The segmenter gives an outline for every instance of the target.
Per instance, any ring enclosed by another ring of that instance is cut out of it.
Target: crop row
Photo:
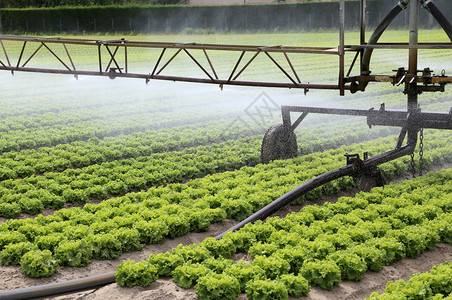
[[[128,89],[128,97],[124,97],[124,93],[119,94],[118,90],[124,89],[124,85],[118,82],[113,86],[105,86],[109,88],[102,91],[102,97],[96,97],[94,92],[99,86],[99,82],[85,82],[81,85],[68,84],[67,77],[50,77],[46,75],[26,74],[21,73],[20,77],[27,76],[24,78],[17,78],[10,80],[9,85],[4,91],[2,101],[3,109],[0,113],[0,118],[12,121],[16,119],[22,119],[28,116],[36,117],[36,121],[41,123],[38,116],[41,116],[47,119],[46,115],[53,114],[57,115],[63,112],[72,112],[78,115],[78,112],[96,111],[123,110],[126,106],[129,110],[132,106],[138,107],[143,106],[143,102],[150,102],[148,97],[135,93],[133,89]],[[27,81],[29,89],[23,89],[23,81]],[[157,104],[160,99],[156,99]],[[155,101],[151,101],[153,105]]]
[[[232,131],[228,130],[230,120],[216,122],[216,124],[206,123],[176,127],[170,129],[148,130],[144,132],[135,132],[129,135],[122,135],[115,137],[107,137],[101,140],[96,137],[91,138],[86,142],[80,141],[69,144],[61,144],[54,147],[42,147],[37,150],[33,149],[3,153],[0,157],[0,180],[11,179],[54,171],[63,171],[70,168],[79,168],[91,165],[123,159],[136,158],[162,152],[181,150],[185,148],[210,144],[243,137],[255,134],[254,129],[246,127],[236,128]]]
[[[94,137],[101,139],[114,136],[123,135],[129,135],[133,133],[154,129],[199,123],[209,120],[228,120],[230,125],[236,115],[222,113],[221,116],[213,114],[210,107],[204,107],[203,109],[197,108],[195,115],[190,108],[178,113],[176,119],[173,112],[145,113],[131,116],[129,115],[108,119],[79,122],[64,125],[44,126],[33,128],[19,129],[6,132],[0,132],[0,153],[45,147],[55,146],[57,145],[80,141],[86,141]],[[250,120],[244,120],[249,125],[241,127],[249,127],[254,130],[257,126]],[[354,126],[353,123],[348,126]]]
[[[131,193],[123,197],[109,199],[97,204],[87,204],[82,208],[61,209],[46,217],[40,215],[33,219],[7,220],[0,225],[0,249],[23,242],[32,244],[33,249],[49,250],[61,266],[83,266],[88,264],[92,258],[99,259],[118,257],[121,253],[139,249],[143,243],[148,244],[163,242],[166,237],[176,237],[191,232],[207,231],[212,222],[218,222],[225,219],[242,220],[296,186],[320,174],[343,165],[343,153],[361,152],[370,147],[376,152],[380,152],[387,148],[387,143],[393,141],[393,137],[295,158],[291,160],[275,161],[269,164],[252,167],[244,167],[237,171],[220,173],[193,180],[185,184],[170,184],[166,186],[154,187],[145,192]],[[317,198],[322,194],[334,194],[341,190],[355,186],[354,180],[348,176],[327,184],[304,196],[303,199]],[[447,145],[425,151],[425,156],[439,160],[452,161],[452,151]],[[404,173],[408,169],[409,159],[388,162],[385,166],[392,166],[392,172]],[[24,247],[17,255],[16,264],[28,248]],[[433,159],[425,162],[432,163]]]
[[[259,152],[262,136],[257,136],[234,141],[193,148],[188,148],[182,151],[155,154],[136,158],[114,161],[93,165],[79,169],[67,169],[62,172],[48,172],[41,176],[31,175],[23,179],[15,179],[3,180],[0,184],[0,216],[10,218],[18,216],[21,212],[31,214],[37,214],[45,208],[59,209],[66,203],[76,203],[83,204],[90,200],[102,200],[110,196],[120,196],[132,191],[138,191],[169,183],[176,183],[184,180],[240,168],[244,166],[253,166],[259,163]],[[451,138],[440,131],[429,137],[429,143],[426,149],[436,149],[436,153],[433,157],[426,156],[427,165],[433,163],[437,165],[441,164],[444,160],[448,161],[446,153],[440,153],[438,149],[447,149],[447,145]],[[397,170],[392,164],[382,166],[387,176],[392,177]],[[317,168],[320,164],[313,158],[309,156],[303,159],[310,164],[306,169]],[[380,146],[392,141],[394,137],[388,137],[380,141]],[[311,147],[316,148],[314,143]]]
[[[5,180],[0,183],[0,216],[11,218],[23,213],[36,214],[46,208],[60,209],[66,202],[83,204],[90,200],[103,200],[109,195],[115,196],[127,194],[127,192],[145,190],[152,186],[160,186],[167,183],[180,182],[185,179],[192,179],[214,173],[237,169],[243,166],[255,166],[259,161],[259,150],[261,137],[257,137],[225,142],[225,143],[186,149],[180,152],[159,153],[134,159],[127,159],[109,162],[98,165],[93,165],[80,169],[67,169],[62,172],[49,172],[42,176],[31,176],[23,179],[11,180]]]
[[[37,150],[32,149],[5,153],[0,157],[0,180],[21,178],[53,171],[63,171],[70,168],[79,168],[120,159],[136,158],[162,152],[180,150],[184,148],[222,142],[231,139],[235,139],[255,134],[258,129],[257,127],[246,126],[230,128],[230,120],[214,123],[205,123],[169,129],[151,130],[113,137],[108,137],[101,140],[97,138],[92,138],[85,142],[80,141],[69,144],[61,144],[54,147],[43,147]],[[329,130],[323,125],[308,126],[303,128],[302,140],[298,142],[301,154],[305,154],[339,147],[344,144],[350,144],[361,141],[369,140],[395,133],[393,129],[381,127],[370,130],[363,124],[352,122],[353,128],[349,128],[350,124],[345,125],[335,122],[333,130]],[[263,139],[260,135],[258,139]]]
[[[432,299],[436,300],[445,299],[452,299],[452,263],[446,262],[438,266],[434,266],[429,272],[413,274],[407,282],[402,279],[393,282],[389,281],[386,285],[386,288],[382,294],[378,294],[377,292],[372,293],[366,300],[373,300],[408,299]]]
[[[137,131],[144,131],[150,129],[179,126],[183,124],[192,124],[202,122],[206,120],[227,118],[228,116],[223,113],[222,115],[213,115],[209,108],[201,109],[196,110],[196,114],[192,111],[188,110],[178,113],[177,118],[174,113],[161,113],[157,114],[153,113],[130,116],[125,116],[120,118],[104,120],[97,120],[75,123],[68,125],[58,125],[50,127],[45,126],[23,130],[17,130],[6,133],[0,132],[0,152],[17,151],[25,149],[30,149],[38,147],[45,147],[77,141],[85,141],[93,137],[102,138],[110,136],[115,136],[123,134],[130,134]]]
[[[193,101],[189,104],[181,105],[180,103],[171,105],[166,101],[161,101],[155,100],[150,103],[141,103],[137,101],[118,104],[111,103],[107,106],[95,107],[88,105],[82,109],[78,108],[74,110],[68,109],[63,111],[38,114],[37,113],[4,118],[0,120],[0,132],[8,132],[16,130],[24,130],[30,128],[34,128],[47,126],[64,125],[99,119],[111,119],[126,116],[137,116],[144,113],[159,113],[176,109],[185,109],[207,105],[203,102],[197,103]]]
[[[212,119],[225,118],[230,119],[238,114],[232,115],[232,111],[227,116],[223,111],[221,117],[216,113],[211,112],[216,109],[211,105],[200,107],[184,109],[182,113],[178,111],[176,118],[174,112],[160,112],[157,114],[153,111],[148,111],[137,114],[135,109],[131,109],[136,113],[130,114],[130,111],[122,112],[117,116],[112,115],[106,116],[92,120],[84,121],[90,114],[72,113],[59,113],[57,124],[49,123],[48,116],[29,118],[20,117],[16,119],[10,119],[8,123],[0,124],[0,153],[29,149],[33,149],[39,147],[46,147],[78,141],[85,141],[93,137],[101,138],[153,129],[201,122],[208,118]],[[391,105],[400,107],[404,103],[399,94],[394,92],[389,94],[384,94],[385,100],[391,101]],[[353,100],[343,101],[352,107],[352,103],[360,103],[361,107],[363,102],[368,99],[359,97]],[[429,98],[427,103],[441,99],[445,95],[435,96]],[[103,114],[102,109],[91,113],[95,115]],[[78,116],[82,118],[78,121]],[[372,99],[373,103],[377,100]]]
[[[235,299],[240,292],[245,292],[249,299],[286,299],[290,296],[297,297],[308,294],[311,286],[318,286],[323,289],[330,290],[343,280],[360,281],[367,270],[378,272],[382,267],[407,257],[416,258],[427,249],[433,250],[438,242],[452,243],[452,170],[444,170],[427,176],[380,188],[375,188],[369,193],[360,193],[353,197],[342,197],[335,204],[328,203],[321,206],[306,206],[299,212],[288,214],[285,218],[274,217],[247,225],[238,231],[225,234],[221,239],[207,238],[201,243],[184,246],[180,245],[169,252],[150,255],[146,261],[136,263],[132,261],[121,263],[116,270],[116,282],[122,286],[148,285],[160,276],[171,276],[178,287],[189,288],[196,284],[196,293],[203,299],[217,299],[213,295],[221,295],[226,299]],[[252,260],[247,264],[242,261],[234,262],[230,257],[242,253],[248,253]]]

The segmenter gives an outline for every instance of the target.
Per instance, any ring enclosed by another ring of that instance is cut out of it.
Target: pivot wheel
[[[291,128],[286,126],[283,124],[276,124],[269,128],[264,136],[261,149],[261,163],[268,163],[273,160],[286,159],[293,158],[297,156],[297,145],[296,136]]]

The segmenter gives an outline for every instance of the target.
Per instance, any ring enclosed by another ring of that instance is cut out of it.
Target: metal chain
[[[411,153],[411,160],[410,165],[411,163],[411,169],[413,177],[414,179],[416,176],[416,171],[414,157],[414,153],[415,152]]]
[[[420,141],[419,148],[420,146],[419,155],[419,175],[422,176],[423,164],[424,164],[423,155],[423,138],[424,140],[423,128],[421,128],[420,131]]]

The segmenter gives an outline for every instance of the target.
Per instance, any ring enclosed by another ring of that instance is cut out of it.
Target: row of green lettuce
[[[93,120],[98,120],[115,118],[127,116],[134,116],[146,113],[158,113],[172,111],[176,109],[188,109],[201,106],[206,105],[205,101],[193,101],[189,103],[172,103],[169,101],[159,101],[158,98],[151,102],[147,99],[144,101],[125,101],[124,103],[120,101],[115,102],[111,101],[108,105],[93,104],[93,101],[85,103],[85,107],[79,107],[80,102],[75,108],[71,107],[57,108],[56,111],[46,112],[40,112],[32,111],[25,115],[21,110],[21,115],[6,116],[0,119],[0,132],[7,132],[47,126],[63,125]],[[5,111],[4,114],[9,113],[9,111]]]
[[[16,217],[22,212],[35,215],[45,208],[59,209],[63,207],[65,203],[74,203],[83,204],[90,200],[102,200],[110,196],[124,195],[129,192],[146,190],[150,187],[162,186],[167,183],[174,183],[203,176],[214,173],[227,171],[240,168],[244,166],[253,166],[259,163],[259,150],[262,137],[248,138],[207,146],[201,146],[194,148],[188,148],[182,151],[159,153],[134,159],[117,160],[97,165],[93,165],[80,169],[67,169],[62,172],[49,172],[42,176],[31,176],[24,179],[10,180],[5,180],[0,183],[0,216],[9,218]]]
[[[149,188],[169,183],[175,183],[215,173],[238,169],[244,166],[256,166],[259,162],[262,136],[255,136],[234,141],[193,148],[188,148],[179,152],[160,153],[136,158],[119,160],[93,165],[79,169],[67,169],[62,172],[48,172],[41,176],[34,175],[30,172],[30,176],[23,179],[15,179],[3,180],[0,184],[0,216],[8,218],[16,217],[21,213],[36,214],[47,208],[58,209],[63,207],[65,203],[74,203],[83,204],[90,200],[102,200],[110,196],[120,196],[133,191],[143,191]],[[429,142],[425,149],[442,149],[452,138],[443,132],[437,132],[429,137]],[[303,158],[307,163],[305,170],[316,168],[320,165],[310,156]],[[431,159],[436,164],[440,164],[444,159],[444,154],[437,150]],[[386,144],[394,143],[394,137],[387,137],[380,141],[380,150],[383,151]],[[390,177],[394,176],[394,167],[388,166],[382,167]],[[344,143],[350,136],[342,136],[335,143]],[[351,138],[364,138],[359,135]],[[322,146],[327,149],[328,144]]]
[[[409,277],[409,280],[405,281],[401,279],[394,282],[391,281],[386,284],[386,288],[382,294],[375,292],[370,295],[370,297],[365,300],[387,300],[410,299],[430,299],[434,300],[447,299],[452,299],[452,265],[449,261],[434,267],[428,272],[422,273],[417,273]]]
[[[122,129],[128,134],[111,137],[107,136],[111,134],[116,135],[121,133],[121,130],[113,126],[108,131],[102,130],[102,126],[94,130],[82,122],[79,127],[85,128],[78,132],[76,128],[70,128],[71,134],[65,137],[61,134],[66,130],[54,135],[56,130],[46,131],[29,133],[24,141],[12,133],[4,135],[11,141],[5,141],[1,144],[4,152],[0,159],[0,180],[11,178],[28,176],[33,173],[42,173],[55,170],[62,171],[68,168],[76,168],[112,160],[148,155],[155,152],[171,151],[187,147],[194,146],[251,135],[264,130],[250,120],[244,120],[246,125],[239,122],[239,127],[231,120],[218,121],[207,123],[201,123],[176,127],[170,129],[162,128],[154,130],[131,132],[135,129]],[[336,147],[340,145],[385,135],[389,132],[396,132],[397,129],[380,128],[369,131],[364,128],[362,120],[347,121],[345,125],[342,120],[331,123],[306,126],[302,127],[300,150],[302,154],[323,150],[322,145],[327,148]],[[442,105],[438,102],[435,106],[429,105],[431,109],[440,109]],[[328,131],[332,126],[336,131],[332,134]],[[89,144],[79,139],[91,141]],[[70,144],[65,144],[73,140],[77,140]],[[347,132],[349,137],[344,137]],[[39,150],[33,149],[40,146]],[[145,130],[140,126],[139,130]],[[317,142],[314,146],[313,141]],[[52,145],[57,147],[48,147]]]
[[[126,111],[134,113],[140,108],[144,111],[155,110],[172,109],[177,108],[177,104],[182,104],[175,99],[164,98],[158,95],[153,95],[152,101],[149,97],[143,97],[140,90],[129,89],[126,98],[123,93],[117,93],[125,86],[120,82],[114,85],[115,89],[103,91],[102,97],[98,97],[93,93],[99,85],[99,81],[91,82],[85,82],[82,84],[83,88],[78,85],[65,85],[66,89],[62,89],[60,84],[65,84],[63,80],[58,80],[51,81],[52,77],[45,77],[29,75],[25,80],[30,83],[30,89],[23,89],[23,85],[17,83],[13,80],[7,90],[4,91],[3,98],[3,109],[0,113],[0,118],[8,126],[20,123],[21,120],[32,126],[29,121],[31,119],[39,124],[51,122],[62,123],[65,121],[58,117],[64,115],[68,116],[70,120],[75,118],[69,113],[73,113],[81,119],[85,119],[84,113],[94,117],[102,117],[102,111],[107,115],[114,115]],[[87,54],[83,50],[78,53],[74,51],[71,55],[78,56],[86,56]],[[8,50],[14,45],[8,45],[8,42],[3,41]],[[199,104],[194,98],[192,104]],[[37,93],[42,89],[46,93]],[[49,119],[54,116],[56,120]],[[20,51],[20,49],[15,49],[15,51]],[[27,76],[22,73],[21,76]]]
[[[61,144],[54,147],[42,147],[37,150],[33,149],[3,153],[0,157],[0,180],[23,178],[38,174],[55,171],[61,172],[70,168],[81,168],[96,164],[118,160],[141,157],[157,153],[180,150],[185,148],[211,144],[253,135],[260,131],[258,126],[239,126],[231,128],[231,120],[210,122],[168,129],[150,130],[143,132],[135,132],[129,135],[122,135],[115,137],[107,137],[101,140],[95,137],[90,139],[86,142],[80,141],[69,144]],[[329,125],[334,127],[333,131],[323,124],[303,127],[303,134],[298,142],[300,154],[306,154],[336,148],[340,146],[373,139],[397,133],[395,128],[381,127],[370,130],[361,122],[354,122],[344,125],[342,120]]]
[[[200,123],[206,120],[225,122],[225,118],[231,124],[238,114],[233,112],[217,114],[211,112],[216,109],[212,105],[190,108],[186,107],[181,111],[177,108],[177,118],[174,111],[159,111],[159,108],[142,112],[132,106],[115,116],[115,110],[109,111],[106,117],[101,109],[92,109],[92,113],[79,114],[73,111],[53,114],[51,119],[58,115],[56,123],[47,121],[50,117],[46,115],[25,118],[23,116],[2,121],[8,122],[2,125],[0,121],[0,153],[16,152],[27,149],[45,148],[74,142],[79,146],[81,141],[86,141],[92,138],[102,139],[108,137],[115,137],[119,135],[127,135],[152,129]],[[243,129],[256,129],[256,125],[253,121],[246,119],[244,124],[238,122]],[[394,93],[385,96],[393,103],[402,103],[398,94]],[[345,103],[360,103],[361,99],[355,99]],[[428,100],[427,104],[442,97],[433,97]],[[49,170],[49,165],[45,164],[40,170]],[[85,118],[93,114],[93,118]],[[85,163],[75,161],[79,165]],[[355,127],[353,122],[349,127]],[[440,108],[445,105],[441,102]],[[231,129],[225,125],[227,130]]]
[[[3,264],[20,264],[23,255],[32,249],[43,251],[48,250],[58,265],[65,266],[84,266],[90,263],[91,259],[113,259],[125,252],[141,249],[142,244],[162,243],[168,237],[173,238],[192,232],[207,231],[211,223],[229,219],[242,220],[300,184],[327,171],[343,166],[344,162],[343,153],[360,153],[370,149],[376,154],[386,150],[388,143],[394,143],[394,138],[382,138],[374,141],[299,157],[291,160],[275,161],[266,165],[259,164],[255,167],[243,167],[237,171],[219,173],[192,180],[184,184],[170,184],[166,186],[154,187],[145,192],[131,193],[123,197],[113,198],[103,201],[99,204],[85,204],[83,208],[62,209],[46,217],[40,215],[33,219],[19,219],[7,220],[0,225],[0,243],[1,257],[11,257],[10,252],[15,259],[6,259]],[[425,151],[426,164],[452,162],[452,152],[444,134],[428,144],[431,148]],[[335,195],[338,191],[349,189],[357,184],[351,177],[344,177],[321,187],[302,197],[300,201],[317,198],[323,194]],[[383,165],[392,175],[405,173],[409,167],[409,158],[403,158]],[[50,277],[54,271],[41,275]],[[436,148],[432,146],[438,141]]]
[[[30,149],[40,147],[46,147],[78,141],[85,141],[93,137],[102,138],[152,129],[166,128],[199,123],[209,121],[227,119],[233,119],[236,115],[224,113],[212,113],[212,107],[205,106],[174,112],[149,112],[141,114],[120,116],[115,118],[84,121],[67,124],[56,124],[56,125],[22,129],[6,132],[0,132],[0,153]]]
[[[150,130],[101,139],[93,137],[86,142],[80,141],[67,144],[60,144],[54,147],[42,147],[37,150],[33,149],[3,153],[0,157],[0,180],[21,178],[53,171],[62,171],[72,168],[80,168],[123,159],[136,158],[157,153],[180,150],[186,148],[217,143],[248,136],[255,134],[255,128],[237,127],[233,131],[229,130],[230,120],[215,122],[211,122],[168,128],[162,128],[158,130]]]
[[[342,197],[335,203],[302,207],[300,212],[290,213],[285,218],[273,217],[247,225],[238,231],[226,233],[221,239],[208,238],[198,244],[180,245],[169,252],[150,255],[147,260],[139,262],[130,261],[121,263],[116,270],[116,282],[121,286],[147,286],[161,276],[170,276],[179,287],[190,288],[195,285],[196,293],[203,299],[234,299],[243,292],[251,299],[283,299],[308,295],[311,286],[317,286],[328,291],[344,280],[360,281],[368,270],[379,272],[382,267],[409,257],[416,258],[426,250],[433,250],[438,242],[452,243],[452,170],[448,169],[381,188],[375,188],[368,193],[361,192],[354,197]],[[437,290],[451,290],[452,278],[435,281]],[[233,261],[233,254],[249,253],[252,262]],[[408,297],[399,299],[429,299]]]

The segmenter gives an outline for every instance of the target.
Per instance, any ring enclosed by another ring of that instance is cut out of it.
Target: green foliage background
[[[121,5],[139,4],[142,5],[160,5],[177,4],[180,0],[0,0],[0,8],[16,8],[39,7],[47,7],[70,6],[88,6]]]

